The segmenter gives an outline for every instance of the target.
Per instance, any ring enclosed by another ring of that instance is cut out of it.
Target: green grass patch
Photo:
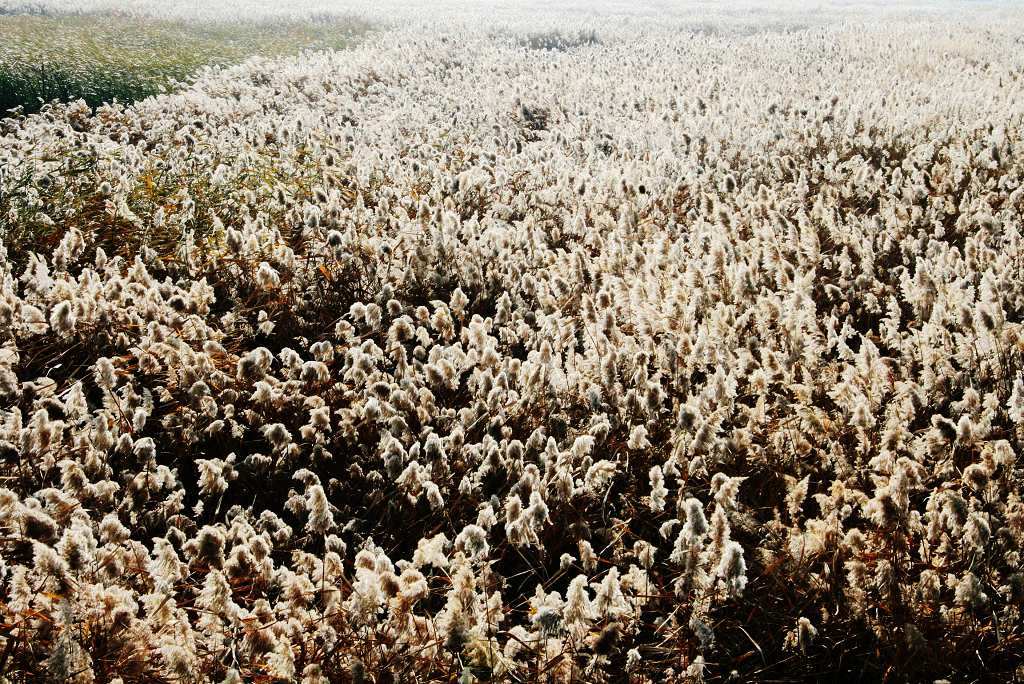
[[[92,107],[115,100],[128,102],[166,91],[208,65],[230,65],[254,55],[290,55],[305,49],[339,49],[349,46],[370,28],[364,21],[340,17],[327,17],[298,22],[256,22],[205,24],[95,14],[74,16],[0,15],[0,115],[19,106],[27,113],[38,111],[45,102],[83,99]]]

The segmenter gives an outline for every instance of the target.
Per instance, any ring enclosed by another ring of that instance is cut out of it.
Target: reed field
[[[1024,471],[1017,464],[1024,438],[1024,16],[1011,4],[698,3],[360,2],[219,6],[149,0],[0,3],[0,91],[16,111],[0,121],[0,676],[3,682],[354,682],[1009,682],[1024,679]]]

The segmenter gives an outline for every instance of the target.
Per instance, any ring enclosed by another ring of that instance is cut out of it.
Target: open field
[[[344,49],[249,58],[133,104],[64,103],[0,121],[0,669],[7,682],[469,682],[1011,681],[1024,679],[1024,472],[1018,465],[1024,442],[1024,21],[1013,6],[947,3],[892,10],[875,4],[756,6],[684,5],[452,3],[354,3],[350,21],[375,27]],[[121,21],[183,22],[193,4],[124,3]],[[219,55],[234,44],[192,19],[187,32]],[[114,0],[88,0],[81,7],[109,13]],[[316,2],[287,11],[322,12]]]
[[[113,101],[129,102],[172,89],[177,82],[187,80],[203,67],[233,64],[255,55],[272,56],[294,54],[305,49],[339,49],[349,46],[367,30],[366,24],[351,18],[322,17],[311,20],[259,21],[197,23],[192,21],[125,16],[111,13],[82,15],[0,15],[0,113],[20,106],[27,112],[37,111],[43,104],[53,100],[68,101],[82,98],[90,107]]]

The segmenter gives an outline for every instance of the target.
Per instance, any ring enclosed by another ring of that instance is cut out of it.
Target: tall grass
[[[254,55],[276,56],[296,53],[305,49],[339,49],[350,45],[369,28],[364,22],[348,18],[326,17],[305,21],[220,23],[206,24],[111,15],[48,16],[27,14],[0,16],[0,113],[19,107],[26,113],[38,111],[46,102],[83,99],[91,106],[113,101],[129,102],[159,93],[188,78],[203,66],[232,64]]]

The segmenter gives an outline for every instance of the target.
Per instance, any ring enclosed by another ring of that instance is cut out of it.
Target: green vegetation
[[[129,102],[164,91],[178,81],[187,79],[203,66],[234,64],[254,55],[283,55],[306,49],[338,49],[348,46],[369,28],[363,21],[337,17],[286,23],[254,22],[244,23],[196,24],[180,21],[153,20],[114,15],[51,16],[16,15],[0,17],[0,113],[21,106],[26,113],[39,110],[47,101],[84,99],[91,107],[114,100]]]

